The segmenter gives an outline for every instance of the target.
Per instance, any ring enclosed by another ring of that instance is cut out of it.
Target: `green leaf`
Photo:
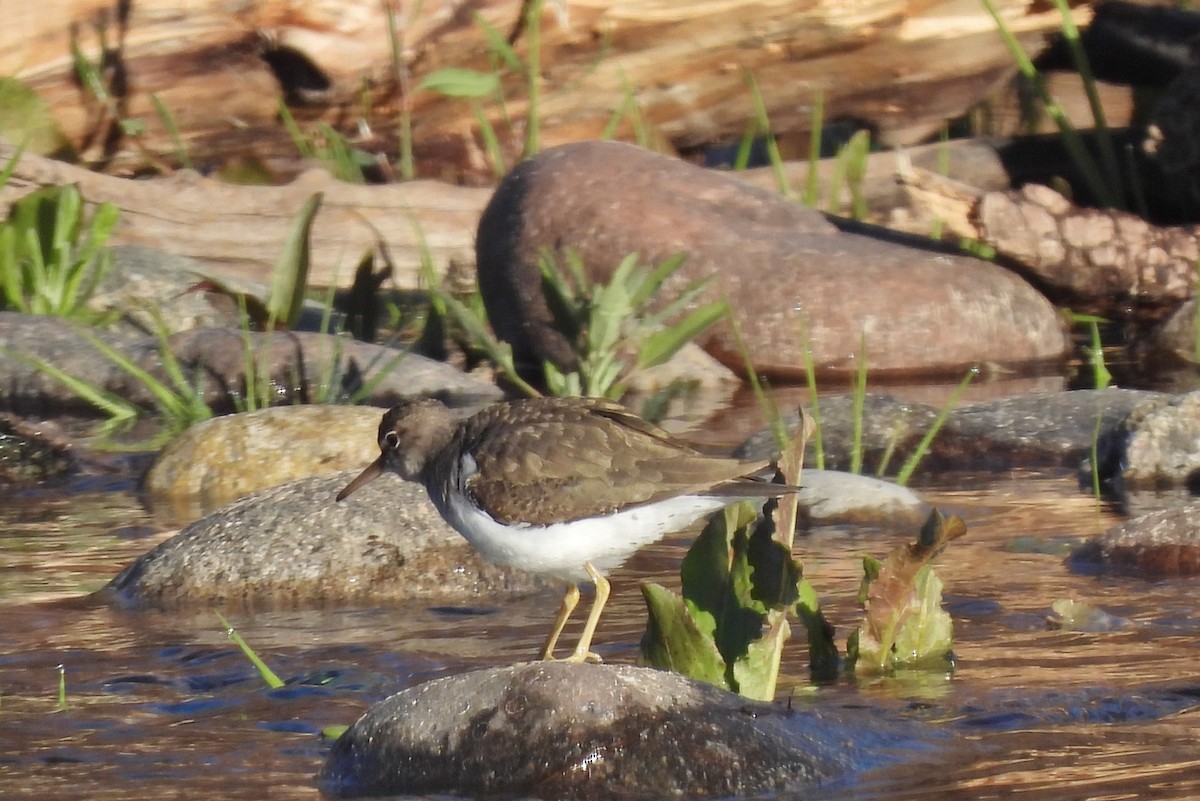
[[[507,41],[504,35],[499,31],[477,12],[472,12],[472,17],[474,21],[483,31],[488,42],[489,50],[500,58],[506,67],[517,73],[525,73],[525,67],[515,50]]]
[[[270,321],[281,321],[290,326],[297,322],[303,304],[311,258],[310,236],[313,222],[323,200],[323,193],[318,192],[311,195],[291,224],[286,241],[274,265],[270,290],[266,303]]]
[[[449,67],[430,72],[419,84],[418,88],[450,97],[467,98],[483,98],[497,93],[500,88],[499,78],[495,73],[477,71],[463,68]]]
[[[658,584],[647,582],[641,586],[649,612],[646,631],[641,642],[642,661],[652,666],[673,671],[729,689],[726,679],[726,665],[711,636],[695,618],[690,607],[682,598]]]
[[[790,637],[790,627],[784,610],[774,608],[766,616],[767,625],[761,637],[748,645],[745,655],[734,662],[732,670],[738,692],[742,696],[763,701],[773,701],[778,680],[781,653],[783,646]]]
[[[941,607],[941,582],[933,572],[930,560],[951,541],[965,534],[967,528],[958,517],[944,518],[935,510],[922,528],[916,542],[896,548],[877,566],[864,562],[866,575],[860,597],[864,597],[864,620],[857,633],[854,669],[860,673],[885,673],[899,668],[944,667],[952,644],[952,621]]]
[[[720,300],[699,308],[671,327],[654,332],[643,339],[638,352],[637,363],[638,368],[652,367],[663,363],[672,357],[685,345],[725,317],[729,312],[729,306],[726,300]]]

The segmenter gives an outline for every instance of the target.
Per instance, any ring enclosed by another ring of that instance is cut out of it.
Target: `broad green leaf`
[[[450,97],[469,98],[483,98],[497,93],[500,88],[499,78],[495,73],[477,71],[463,68],[449,67],[430,72],[419,84],[418,88]]]
[[[772,609],[766,616],[767,624],[760,638],[750,643],[744,656],[733,663],[732,670],[738,693],[744,697],[765,701],[773,701],[778,680],[782,648],[790,637],[790,627],[784,610]]]
[[[902,667],[941,666],[948,655],[952,638],[952,621],[941,607],[941,582],[933,573],[930,560],[951,541],[965,534],[967,528],[958,517],[944,518],[935,510],[922,528],[916,542],[896,548],[881,562],[873,563],[864,559],[865,576],[860,595],[864,600],[864,620],[858,630],[856,671],[861,673],[886,672]]]
[[[646,664],[675,672],[729,689],[726,679],[726,665],[713,640],[692,615],[690,606],[677,595],[658,584],[648,582],[641,585],[649,612],[647,627],[641,643],[642,659]]]

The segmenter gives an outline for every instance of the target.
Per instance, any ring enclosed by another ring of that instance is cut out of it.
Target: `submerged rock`
[[[483,670],[434,680],[405,690],[376,705],[346,731],[335,744],[317,780],[323,792],[342,797],[393,794],[516,795],[550,799],[641,799],[729,797],[777,793],[815,786],[847,773],[853,758],[847,728],[835,712],[789,711],[780,706],[755,702],[675,674],[637,667],[542,662]]]
[[[46,429],[57,429],[53,424],[42,426],[0,412],[0,487],[33,484],[65,476],[76,467],[68,442],[60,434],[52,433]]]
[[[606,282],[622,258],[636,252],[644,262],[658,263],[681,251],[689,257],[664,288],[659,302],[665,304],[684,286],[699,279],[713,279],[706,297],[728,299],[757,371],[796,380],[804,375],[807,345],[819,373],[853,375],[860,341],[865,338],[871,374],[956,374],[975,362],[1021,365],[1062,359],[1069,345],[1062,319],[1050,302],[1019,277],[997,265],[947,251],[924,249],[838,229],[817,211],[725,175],[626,144],[589,141],[550,148],[512,170],[499,185],[480,221],[476,245],[478,281],[493,329],[512,346],[519,359],[537,366],[545,359],[570,368],[574,357],[543,295],[539,258],[547,248],[561,258],[569,249],[579,254],[590,280]],[[704,348],[737,371],[745,365],[731,327],[721,324],[698,340]]]
[[[1067,561],[1078,572],[1130,574],[1153,579],[1200,575],[1200,502],[1185,506],[1156,511],[1125,521],[1090,539],[1075,550]]]
[[[524,574],[487,563],[440,518],[421,486],[387,474],[340,504],[333,498],[359,471],[348,471],[328,476],[309,478],[253,493],[193,523],[136,560],[99,592],[99,599],[125,606],[173,608],[198,602],[234,606],[312,607],[332,604],[397,602],[418,599],[451,602],[532,590],[542,585]]]

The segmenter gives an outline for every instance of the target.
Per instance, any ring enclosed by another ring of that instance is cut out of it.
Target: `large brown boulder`
[[[728,297],[757,369],[776,377],[797,378],[803,374],[805,328],[818,372],[829,374],[854,372],[860,339],[865,337],[870,374],[958,374],[974,363],[994,363],[1020,367],[1061,359],[1069,344],[1055,307],[1023,280],[993,263],[841,231],[819,212],[732,178],[626,144],[591,141],[552,148],[514,169],[501,183],[481,218],[476,245],[480,287],[494,328],[520,358],[535,364],[546,358],[567,366],[572,360],[566,341],[552,324],[537,261],[542,249],[577,252],[593,280],[605,281],[622,258],[633,251],[652,263],[684,250],[690,256],[662,293],[664,300],[695,279],[714,276],[708,297]],[[701,344],[725,363],[740,369],[742,362],[731,328],[721,325]]]

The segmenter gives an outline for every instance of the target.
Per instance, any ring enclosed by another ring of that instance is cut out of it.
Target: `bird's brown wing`
[[[480,420],[462,443],[475,460],[479,471],[468,483],[474,499],[498,521],[510,523],[519,521],[539,525],[610,513],[618,509],[687,493],[704,493],[731,482],[738,488],[729,495],[770,496],[782,491],[761,483],[738,480],[766,464],[705,456],[670,437],[667,433],[607,402],[584,403],[576,399],[561,405],[541,403],[522,414],[510,414],[492,421]],[[504,425],[503,437],[485,436],[489,425]]]

